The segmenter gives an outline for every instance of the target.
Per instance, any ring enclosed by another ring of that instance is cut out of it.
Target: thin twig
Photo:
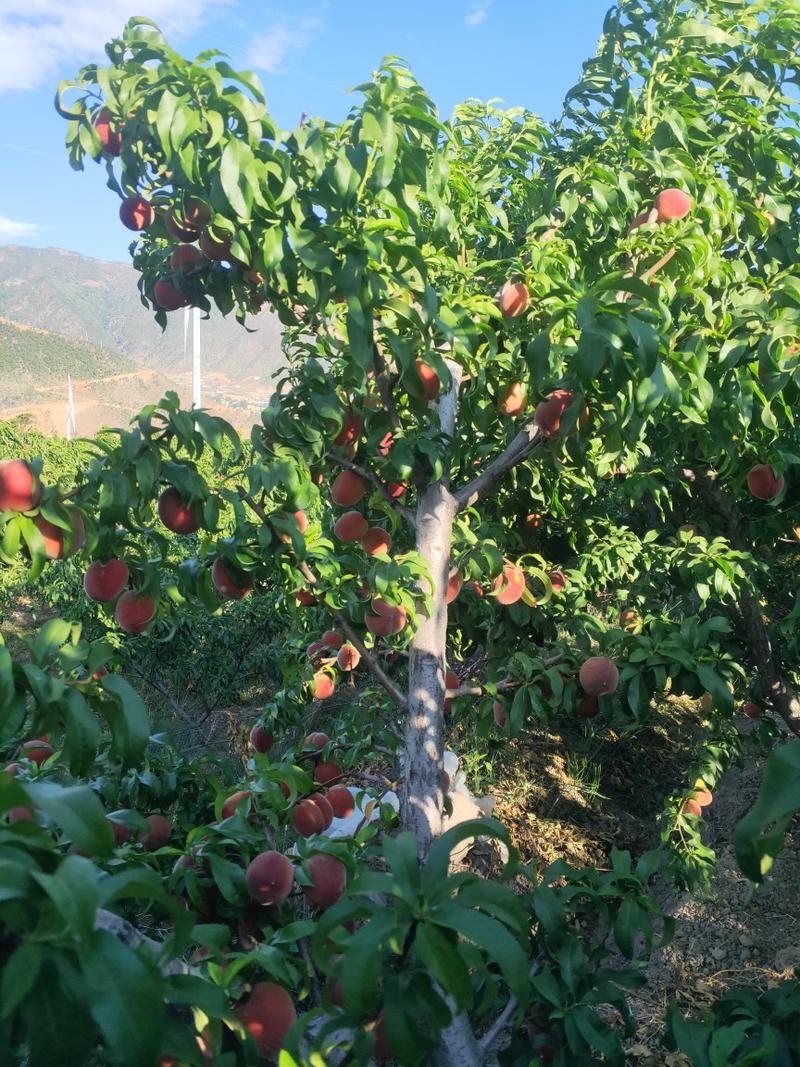
[[[136,674],[160,694],[183,721],[189,723],[195,723],[195,717],[185,710],[174,698],[164,685],[160,683],[157,679],[150,677],[135,664],[131,664],[129,669]]]
[[[492,1046],[510,1022],[519,1005],[517,998],[512,994],[503,1010],[489,1029],[478,1042],[481,1052],[488,1053]],[[537,958],[530,967],[529,976],[533,977],[542,967],[541,961]]]
[[[479,474],[454,494],[459,511],[471,506],[494,490],[505,474],[527,458],[542,441],[542,435],[532,420],[524,426],[501,454],[494,460]]]
[[[390,376],[386,362],[378,344],[373,342],[373,364],[375,372],[375,381],[381,399],[389,416],[390,422],[393,429],[398,429],[402,426],[395,404],[391,388]]]
[[[377,661],[367,649],[352,627],[347,619],[339,609],[329,608],[331,613],[338,623],[350,642],[359,652],[371,673],[401,708],[405,708],[407,704],[407,699],[391,680]],[[302,562],[299,569],[310,586],[317,584],[316,577],[306,563]]]

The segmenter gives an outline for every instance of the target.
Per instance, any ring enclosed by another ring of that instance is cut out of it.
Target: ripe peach
[[[196,197],[190,197],[186,200],[183,211],[177,215],[181,225],[198,229],[207,225],[211,217],[211,210],[208,204],[202,200]]]
[[[389,604],[380,598],[374,598],[371,603],[372,612],[365,613],[365,624],[368,630],[377,636],[387,637],[399,633],[405,626],[407,619],[407,613],[404,607]]]
[[[63,528],[48,521],[42,514],[38,514],[33,520],[43,539],[45,556],[51,560],[66,558],[78,552],[85,542],[85,529],[82,516],[77,510],[70,509],[71,537]],[[68,548],[67,542],[71,542]]]
[[[102,154],[107,157],[118,157],[121,151],[122,143],[121,129],[112,129],[112,117],[110,111],[104,107],[97,115],[94,122],[94,127],[100,141]]]
[[[344,671],[352,671],[356,669],[360,661],[361,655],[358,649],[350,643],[345,643],[339,650],[337,656],[337,664],[340,669]]]
[[[258,724],[252,727],[249,736],[249,743],[256,753],[267,754],[271,749],[274,743],[274,738],[264,725]]]
[[[502,573],[495,578],[492,585],[498,603],[507,606],[519,601],[524,594],[526,586],[524,572],[517,566],[513,564],[506,564]]]
[[[657,212],[657,221],[662,222],[684,218],[692,208],[692,198],[685,192],[678,188],[669,188],[660,192],[654,199],[654,207]]]
[[[761,714],[761,708],[756,704],[752,702],[746,702],[743,706],[742,711],[745,716],[752,719],[758,718]]]
[[[345,416],[343,428],[334,440],[334,444],[341,446],[348,446],[354,444],[360,436],[363,428],[363,419],[358,415],[351,412]]]
[[[129,196],[121,201],[119,212],[120,219],[127,228],[134,231],[141,231],[149,227],[155,219],[155,212],[151,202],[140,196]]]
[[[549,572],[548,576],[550,579],[554,594],[555,593],[560,593],[564,591],[567,585],[567,579],[563,572],[558,570],[554,570]]]
[[[312,801],[308,799],[304,799],[295,804],[292,815],[294,828],[305,837],[322,832],[324,825],[324,816],[321,809]]]
[[[216,262],[231,261],[231,252],[232,238],[226,236],[220,241],[212,235],[209,230],[204,229],[200,238],[200,247],[205,256],[209,259]]]
[[[527,402],[527,386],[520,381],[513,381],[503,389],[499,396],[497,405],[498,411],[502,414],[509,416],[517,416],[525,409]]]
[[[495,700],[493,703],[493,717],[495,722],[498,727],[503,728],[507,727],[508,719],[505,706],[500,700]]]
[[[630,608],[622,608],[619,614],[618,621],[619,627],[629,632],[635,632],[638,621],[638,615],[636,611]]]
[[[324,671],[317,671],[313,676],[311,682],[311,690],[313,698],[319,700],[324,700],[329,698],[333,695],[335,688],[335,684],[331,675]]]
[[[711,805],[713,801],[712,793],[707,788],[703,787],[695,791],[692,798],[700,808]]]
[[[19,770],[23,769],[23,765],[17,762],[13,762],[4,767],[4,772],[11,777],[15,777]]]
[[[177,488],[171,486],[164,490],[159,497],[157,508],[159,516],[162,522],[168,529],[177,534],[186,535],[193,533],[199,528],[199,510],[197,505],[193,503],[186,503]]]
[[[594,696],[608,695],[616,690],[619,680],[619,672],[615,664],[608,657],[594,656],[586,660],[580,668],[579,677],[580,683],[587,694]]]
[[[702,809],[695,799],[689,798],[684,803],[681,809],[683,813],[698,816],[702,816]]]
[[[543,516],[539,513],[534,512],[526,516],[524,523],[525,528],[530,531],[535,531],[541,529],[543,525]]]
[[[54,750],[47,740],[39,738],[34,740],[27,741],[22,744],[20,750],[20,756],[25,758],[35,763],[39,766],[43,763],[53,754]]]
[[[13,807],[8,810],[8,820],[11,825],[21,821],[26,821],[35,822],[35,818],[33,810],[23,805],[19,805]]]
[[[144,632],[156,614],[157,604],[154,598],[146,593],[137,593],[133,591],[126,591],[119,597],[114,612],[117,623],[123,631],[133,634],[140,634]]]
[[[333,630],[326,630],[320,638],[321,645],[334,650],[341,648],[343,643],[343,639],[340,634]]]
[[[311,607],[316,606],[317,600],[309,590],[301,589],[296,591],[295,596],[299,605],[305,607]]]
[[[306,654],[315,668],[321,666],[325,659],[329,657],[329,651],[320,640],[307,645]]]
[[[390,534],[381,528],[370,528],[361,540],[361,545],[367,555],[373,556],[388,555],[392,542]]]
[[[572,391],[567,389],[558,389],[550,393],[547,398],[537,405],[534,415],[534,422],[544,436],[549,437],[558,436],[564,411],[573,403],[574,395]]]
[[[776,476],[773,468],[765,464],[757,464],[751,468],[747,476],[747,482],[749,490],[754,497],[767,501],[773,500],[781,493],[784,487],[784,476]]]
[[[303,743],[303,750],[317,749],[319,750],[323,748],[331,741],[327,734],[320,732],[313,732],[306,736]]]
[[[105,563],[95,561],[87,568],[83,581],[84,590],[87,596],[94,601],[102,603],[114,601],[125,588],[128,582],[129,574],[128,568],[124,561],[117,559],[112,559]]]
[[[578,716],[585,718],[594,718],[599,712],[599,708],[598,697],[594,695],[586,695],[578,707]]]
[[[369,529],[369,525],[365,517],[357,511],[348,511],[343,514],[334,525],[334,534],[340,542],[351,543],[361,540]]]
[[[422,386],[424,399],[428,402],[434,401],[438,398],[440,390],[440,382],[435,370],[422,360],[418,358],[415,363],[416,373]]]
[[[245,876],[245,882],[248,893],[253,900],[262,905],[272,905],[285,899],[291,891],[294,881],[294,866],[287,857],[276,851],[266,851],[257,855],[248,866]]]
[[[197,240],[200,235],[199,230],[189,227],[184,226],[171,213],[164,216],[164,225],[169,235],[175,239],[184,243],[192,243]]]
[[[185,244],[175,249],[170,256],[170,266],[174,271],[189,272],[198,270],[206,261],[204,256],[200,249],[191,244]]]
[[[154,851],[167,845],[171,837],[172,829],[171,823],[161,814],[155,813],[145,817],[149,827],[149,829],[142,838],[143,847],[148,851]]]
[[[332,806],[325,796],[320,793],[316,792],[309,795],[307,799],[314,802],[323,814],[323,831],[329,828],[333,820],[334,815]]]
[[[463,586],[463,576],[458,568],[454,568],[449,572],[448,578],[446,596],[446,602],[449,606],[459,595]]]
[[[224,802],[221,809],[221,818],[224,819],[231,817],[238,809],[247,814],[249,807],[249,802],[251,795],[248,790],[239,790],[230,795]]]
[[[312,880],[312,885],[304,887],[304,892],[309,902],[321,908],[326,908],[336,903],[342,896],[346,887],[346,870],[342,862],[332,856],[325,854],[321,854],[312,857],[307,864],[308,873]]]
[[[386,491],[390,499],[394,500],[399,498],[404,495],[408,487],[407,485],[400,483],[387,483],[385,486]]]
[[[319,785],[329,785],[338,781],[343,775],[342,768],[334,762],[330,761],[319,762],[314,771],[314,781]]]
[[[111,826],[115,845],[120,845],[124,844],[130,840],[132,836],[132,831],[127,827],[121,823],[116,821],[113,817],[115,815],[124,814],[121,810],[120,812],[115,812],[106,817]]]
[[[5,511],[27,512],[31,510],[37,506],[42,494],[42,487],[38,478],[25,461],[17,459],[0,461],[0,512]]]
[[[153,298],[155,303],[162,309],[168,311],[174,311],[188,306],[189,302],[188,298],[167,278],[160,278],[155,283],[153,291]]]
[[[346,818],[353,814],[355,810],[355,805],[351,791],[346,787],[342,785],[335,785],[328,790],[327,799],[331,806],[335,817],[338,818]]]
[[[235,600],[240,600],[249,595],[253,587],[252,579],[249,574],[237,569],[228,561],[220,557],[215,560],[212,569],[212,581],[217,591],[224,599]]]
[[[271,982],[260,982],[253,987],[250,997],[236,1009],[236,1013],[253,1038],[258,1055],[262,1057],[273,1059],[277,1057],[287,1034],[296,1020],[296,1011],[290,996],[283,987]]]
[[[509,280],[502,287],[497,296],[497,304],[504,318],[514,318],[519,316],[527,309],[530,297],[528,289],[524,282],[513,282]]]
[[[363,478],[349,470],[343,470],[334,480],[331,487],[331,496],[335,505],[343,507],[351,507],[359,502],[367,491],[367,484]]]

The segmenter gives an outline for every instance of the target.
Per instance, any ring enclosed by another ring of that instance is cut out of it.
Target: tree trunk
[[[403,828],[416,834],[418,856],[423,862],[433,840],[441,833],[443,793],[441,786],[443,747],[447,613],[446,593],[450,562],[452,527],[457,505],[449,489],[449,478],[446,472],[440,481],[429,484],[419,495],[416,522],[416,548],[427,566],[434,584],[430,614],[421,623],[412,641],[409,663],[409,690],[405,729],[404,763],[401,790],[401,813]],[[461,370],[456,364],[448,362],[451,376],[451,386],[439,399],[438,408],[440,431],[449,437],[454,435]]]

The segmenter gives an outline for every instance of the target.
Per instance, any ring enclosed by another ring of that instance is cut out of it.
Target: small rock
[[[745,932],[744,932],[739,935],[739,939],[740,943],[744,946],[752,946],[754,943],[752,936]]]
[[[717,947],[712,950],[711,954],[715,961],[721,961],[725,959],[727,955],[727,953],[725,949],[721,947]]]

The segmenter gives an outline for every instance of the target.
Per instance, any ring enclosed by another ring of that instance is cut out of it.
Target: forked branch
[[[542,441],[542,435],[532,420],[524,426],[500,455],[486,466],[484,470],[454,494],[458,512],[472,506],[493,491],[508,472],[528,457]]]

